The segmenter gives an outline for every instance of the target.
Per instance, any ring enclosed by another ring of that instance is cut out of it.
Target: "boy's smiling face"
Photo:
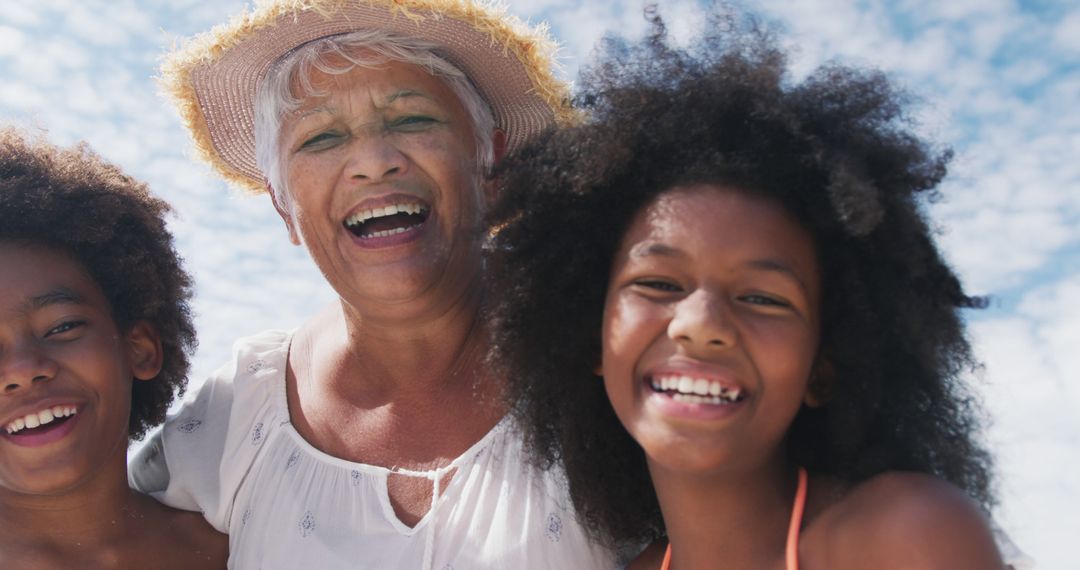
[[[162,356],[161,342],[151,326],[139,322],[129,331],[118,330],[105,295],[83,267],[69,256],[44,247],[0,241],[0,494],[57,494],[73,488],[97,475],[105,465],[123,464],[126,456],[132,381],[153,379],[160,371]]]
[[[804,400],[819,341],[820,319],[820,271],[811,236],[775,202],[725,187],[702,185],[666,191],[637,215],[624,236],[614,260],[604,309],[602,371],[608,395],[619,419],[642,446],[653,466],[675,471],[706,473],[759,466],[776,460],[787,429]]]

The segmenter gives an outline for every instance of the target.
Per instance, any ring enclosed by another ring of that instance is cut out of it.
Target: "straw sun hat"
[[[279,0],[261,3],[259,7],[192,39],[164,59],[161,82],[176,104],[200,154],[227,180],[253,192],[265,192],[265,178],[256,166],[253,104],[257,86],[270,67],[280,56],[301,45],[322,37],[373,28],[428,40],[440,46],[439,54],[462,70],[492,108],[496,125],[507,134],[507,151],[513,151],[532,135],[552,125],[573,122],[567,86],[552,75],[554,45],[543,28],[531,28],[487,2],[462,0]]]

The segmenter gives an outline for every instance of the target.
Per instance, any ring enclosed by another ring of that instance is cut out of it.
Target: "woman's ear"
[[[835,369],[828,355],[820,354],[816,360],[811,373],[804,399],[804,404],[811,408],[818,408],[823,406],[831,400],[836,379]]]
[[[492,167],[497,166],[505,156],[508,145],[508,139],[505,132],[501,129],[497,128],[493,132],[492,142],[493,150],[493,158]]]
[[[155,327],[147,321],[139,321],[132,327],[127,336],[127,341],[133,377],[139,380],[150,380],[158,376],[163,366],[164,353],[160,335]]]
[[[272,201],[275,210],[285,223],[288,231],[290,242],[294,245],[301,246],[301,241],[294,225],[294,221],[287,205],[282,203],[269,182],[266,183],[266,192]]]
[[[505,156],[507,145],[507,138],[505,132],[497,128],[493,130],[492,144],[493,158],[491,168],[493,169],[500,163]],[[494,177],[490,176],[491,172],[488,172],[486,178],[481,184],[483,191],[483,197],[488,207],[494,204],[497,200],[498,196],[499,184],[495,181]]]

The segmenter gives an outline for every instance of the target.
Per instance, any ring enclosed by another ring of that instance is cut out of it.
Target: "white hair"
[[[313,40],[287,53],[277,60],[259,85],[254,103],[254,131],[256,151],[256,163],[265,176],[279,204],[291,213],[291,201],[283,172],[280,150],[282,117],[299,108],[305,97],[326,95],[311,84],[310,75],[312,68],[331,75],[344,74],[357,67],[376,68],[392,60],[421,66],[434,76],[442,79],[462,104],[471,121],[476,141],[477,175],[478,181],[491,167],[494,161],[493,144],[494,117],[490,107],[463,72],[455,66],[436,54],[437,45],[427,41],[398,35],[382,30],[362,30]],[[347,64],[334,66],[326,62],[326,55],[335,55],[345,60]],[[299,95],[293,92],[294,82],[299,85]]]

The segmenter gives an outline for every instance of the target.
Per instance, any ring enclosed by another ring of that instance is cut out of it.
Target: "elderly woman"
[[[506,17],[477,6],[447,0],[295,1],[279,0],[194,40],[167,60],[163,74],[203,156],[229,180],[256,191],[268,190],[294,244],[305,246],[340,299],[294,331],[271,331],[237,342],[234,359],[211,377],[132,462],[133,484],[172,506],[201,511],[216,528],[229,533],[232,568],[583,568],[612,566],[609,553],[590,542],[576,521],[560,473],[538,471],[528,463],[503,403],[504,381],[485,368],[486,332],[477,317],[482,304],[480,247],[485,196],[482,176],[494,161],[538,131],[570,119],[564,87],[551,76],[543,37]]]

